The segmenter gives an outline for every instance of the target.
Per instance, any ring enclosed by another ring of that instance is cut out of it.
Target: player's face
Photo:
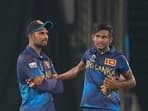
[[[32,37],[34,45],[39,48],[42,48],[47,47],[48,41],[48,30],[45,28],[43,28],[43,29],[33,33],[33,37]]]
[[[112,41],[112,37],[108,36],[110,35],[108,31],[106,30],[101,30],[96,33],[92,35],[92,39],[95,46],[95,47],[101,51],[103,51],[107,50]]]

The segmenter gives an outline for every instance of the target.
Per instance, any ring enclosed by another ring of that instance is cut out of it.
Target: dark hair
[[[92,30],[92,34],[96,33],[101,30],[107,30],[109,32],[109,36],[113,36],[113,29],[111,25],[107,24],[95,24]]]

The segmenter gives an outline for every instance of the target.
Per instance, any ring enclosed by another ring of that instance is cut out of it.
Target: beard
[[[35,47],[42,49],[42,50],[46,48],[47,47],[47,43],[44,43],[44,41],[41,43],[34,43]]]

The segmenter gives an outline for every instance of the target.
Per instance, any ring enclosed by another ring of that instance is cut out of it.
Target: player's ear
[[[29,38],[34,41],[34,33],[32,33],[28,36],[31,36]]]
[[[95,34],[93,34],[91,35],[92,41],[93,43],[95,39]]]
[[[110,42],[109,40],[110,44],[112,44],[113,40],[113,37],[110,37]]]

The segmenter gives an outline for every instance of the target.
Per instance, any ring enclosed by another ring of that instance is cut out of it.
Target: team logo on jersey
[[[51,67],[49,62],[48,61],[44,61],[44,65],[48,68],[50,68]]]
[[[95,62],[96,58],[96,55],[91,55],[89,59],[91,62]]]
[[[37,68],[37,63],[36,62],[33,62],[29,63],[29,68]]]
[[[104,64],[106,65],[113,66],[113,67],[116,66],[116,59],[105,58]]]

